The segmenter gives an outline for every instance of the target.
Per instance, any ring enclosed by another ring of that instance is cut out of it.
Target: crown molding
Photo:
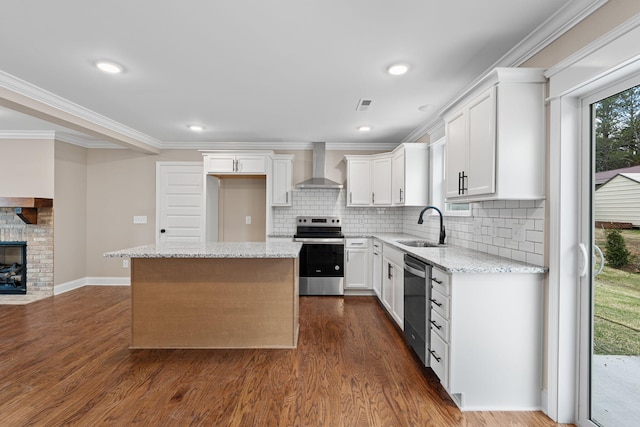
[[[575,26],[610,0],[575,0],[569,2],[529,34],[519,43],[496,62],[489,70],[496,67],[518,67],[548,46]]]
[[[45,105],[53,108],[61,112],[91,123],[156,149],[162,148],[162,143],[158,140],[150,136],[122,124],[43,89],[19,78],[0,70],[0,87],[5,89],[20,96],[28,98]],[[94,129],[86,129],[92,133],[97,133]]]
[[[182,150],[186,149],[205,150],[232,150],[236,149],[243,150],[312,150],[313,146],[313,142],[279,142],[275,143],[267,142],[201,142],[197,143],[191,142],[167,142],[162,144],[162,149],[171,149]],[[360,143],[338,142],[326,142],[326,148],[330,150],[361,151],[390,150],[394,149],[400,143]]]
[[[552,43],[610,0],[575,0],[568,3],[533,31],[489,68],[480,75],[442,107],[436,116],[441,116],[450,105],[474,87],[497,67],[518,67]],[[430,132],[440,130],[439,126],[444,126],[442,119],[438,117],[424,122],[405,138],[403,142],[415,141]]]
[[[40,140],[55,139],[55,131],[19,131],[15,130],[13,131],[0,131],[0,139],[5,140]]]
[[[435,135],[436,139],[441,132],[444,136],[444,120],[440,117],[434,117],[417,128],[401,142],[415,142],[424,136],[428,134],[432,139]]]

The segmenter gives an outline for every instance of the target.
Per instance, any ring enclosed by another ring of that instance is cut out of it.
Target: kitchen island
[[[213,242],[209,243],[164,243],[142,246],[106,253],[106,257],[131,258],[131,348],[294,348],[297,344],[299,321],[298,258],[302,244],[290,242],[266,243]]]

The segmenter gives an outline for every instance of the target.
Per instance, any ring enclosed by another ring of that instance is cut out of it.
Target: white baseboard
[[[76,289],[86,286],[130,286],[130,277],[83,277],[85,278],[78,279],[54,286],[54,295],[57,295]]]

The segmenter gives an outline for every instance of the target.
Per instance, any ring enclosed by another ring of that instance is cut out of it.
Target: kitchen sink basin
[[[407,246],[414,247],[444,247],[444,245],[435,244],[425,240],[396,240],[397,243]]]

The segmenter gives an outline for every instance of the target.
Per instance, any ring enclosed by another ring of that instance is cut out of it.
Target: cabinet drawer
[[[431,342],[430,347],[430,366],[436,375],[437,375],[446,390],[449,386],[448,382],[449,376],[449,363],[448,354],[449,348],[448,344],[443,341],[437,333],[431,331],[430,338]]]
[[[431,331],[437,333],[445,342],[449,342],[449,321],[442,317],[436,310],[432,310],[431,312],[430,327]]]
[[[450,302],[449,298],[443,295],[436,289],[432,287],[431,297],[430,304],[432,311],[436,311],[440,316],[446,320],[450,319]]]
[[[349,248],[368,248],[369,243],[369,239],[367,238],[350,238],[346,239],[346,247]]]
[[[432,279],[431,279],[433,287],[446,296],[450,296],[450,275],[434,267],[432,270]]]

